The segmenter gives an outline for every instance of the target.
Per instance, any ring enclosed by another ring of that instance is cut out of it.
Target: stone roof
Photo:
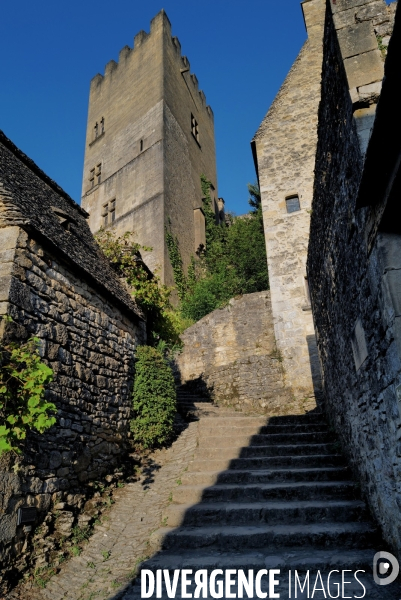
[[[0,228],[9,225],[19,225],[35,236],[37,241],[48,247],[55,254],[66,262],[72,264],[76,274],[95,287],[123,310],[138,318],[143,318],[143,314],[133,301],[129,293],[121,283],[97,244],[87,222],[87,213],[60,187],[52,180],[27,156],[14,145],[0,129]]]

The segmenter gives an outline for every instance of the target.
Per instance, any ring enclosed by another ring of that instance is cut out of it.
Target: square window
[[[116,218],[116,200],[114,199],[103,205],[102,211],[101,215],[103,219],[103,226],[106,226],[105,227],[110,224],[115,223],[114,222]]]
[[[296,212],[301,210],[300,207],[299,195],[294,195],[293,196],[287,197],[286,200],[286,205],[287,213],[291,213]]]

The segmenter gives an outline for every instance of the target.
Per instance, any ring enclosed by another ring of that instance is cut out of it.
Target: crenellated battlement
[[[213,118],[213,112],[210,106],[207,105],[206,97],[203,91],[199,89],[199,83],[196,75],[190,72],[190,63],[187,57],[181,54],[181,45],[177,36],[171,36],[171,24],[165,11],[161,10],[150,22],[150,33],[143,30],[139,31],[134,37],[133,47],[126,45],[120,50],[119,55],[118,62],[111,60],[105,65],[104,75],[98,73],[91,81],[91,91],[95,91],[111,78],[119,70],[127,65],[134,56],[136,51],[157,35],[161,34],[170,41],[177,57],[177,65],[186,81],[187,85],[191,87],[191,92],[195,98],[199,98],[200,103],[200,107],[204,107],[209,117]]]

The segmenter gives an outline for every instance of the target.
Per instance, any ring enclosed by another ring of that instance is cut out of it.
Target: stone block
[[[20,230],[20,228],[16,226],[12,226],[10,227],[5,227],[1,229],[1,247],[2,251],[16,249]]]
[[[357,372],[368,356],[368,352],[367,347],[365,333],[360,319],[358,319],[356,323],[353,331],[351,337],[351,342],[354,359],[355,367]]]
[[[377,49],[377,42],[371,22],[363,22],[355,25],[348,26],[338,31],[338,38],[343,58],[347,58]]]
[[[384,277],[389,291],[396,318],[401,316],[401,270],[389,270]]]
[[[382,80],[384,75],[384,64],[381,58],[379,50],[377,49],[344,60],[345,67],[349,86],[349,88],[358,87]]]
[[[367,4],[367,0],[331,0],[331,6],[333,14],[336,14],[342,11],[344,11]]]
[[[382,85],[382,81],[358,87],[359,98],[361,102],[377,103],[380,96]]]
[[[355,16],[355,21],[360,22],[379,18],[381,22],[384,20],[389,20],[386,3],[382,0],[377,0],[368,3],[366,5],[356,9]]]
[[[16,528],[17,518],[16,514],[10,515],[6,514],[1,516],[0,523],[0,539],[3,544],[8,542],[12,540],[16,533]]]
[[[378,248],[382,263],[385,270],[401,269],[401,241],[400,236],[396,234],[380,233],[378,237]]]
[[[1,276],[0,279],[0,301],[3,302],[8,302],[9,298],[11,282],[11,274],[9,275]]]

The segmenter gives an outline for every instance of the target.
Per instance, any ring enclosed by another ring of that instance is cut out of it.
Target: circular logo
[[[391,554],[387,552],[382,551],[375,554],[373,561],[373,576],[375,583],[382,586],[391,584],[397,577],[399,573],[399,564],[397,559]]]

